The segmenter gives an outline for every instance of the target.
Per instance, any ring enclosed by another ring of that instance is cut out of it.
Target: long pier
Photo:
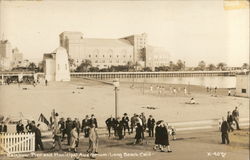
[[[81,78],[81,77],[97,79],[106,79],[125,78],[153,78],[172,77],[199,77],[210,76],[208,77],[215,76],[237,76],[235,75],[240,72],[235,71],[173,71],[171,72],[72,72],[70,73],[71,77],[76,77]],[[10,77],[17,76],[21,74],[24,76],[33,76],[35,73],[33,72],[0,72],[0,79],[2,79],[5,77]],[[44,76],[44,73],[36,73],[39,76]]]
[[[82,73],[75,72],[71,73],[71,77],[85,77],[99,79],[106,79],[125,78],[153,78],[172,77],[195,77],[214,76],[236,76],[237,72],[233,71],[177,71],[175,72],[80,72]]]

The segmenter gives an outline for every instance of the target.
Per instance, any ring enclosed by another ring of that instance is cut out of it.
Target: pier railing
[[[103,79],[122,78],[153,78],[172,77],[194,77],[213,76],[235,76],[237,72],[233,71],[177,71],[175,72],[80,72],[82,73],[77,72],[73,72],[71,73],[71,77],[85,77],[99,79]]]

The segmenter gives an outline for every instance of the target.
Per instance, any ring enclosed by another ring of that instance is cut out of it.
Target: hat
[[[124,115],[127,115],[127,113],[124,113]]]
[[[95,114],[91,114],[91,117],[95,116],[93,115]]]

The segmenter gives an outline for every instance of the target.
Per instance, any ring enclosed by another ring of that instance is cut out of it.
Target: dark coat
[[[0,125],[0,132],[7,132],[7,126],[5,125]]]
[[[16,132],[19,133],[23,133],[24,131],[24,125],[22,124],[17,124],[16,127]]]
[[[159,135],[160,134],[159,144],[163,145],[167,145],[165,146],[169,145],[169,138],[168,131],[166,127],[160,127],[159,131],[160,131]]]
[[[122,120],[123,126],[129,126],[129,117],[122,117]]]
[[[31,132],[35,133],[35,138],[37,139],[41,139],[41,133],[40,129],[34,126],[33,126],[31,130]]]
[[[73,122],[72,121],[68,121],[67,119],[66,124],[66,130],[67,134],[71,134],[70,133],[73,128]]]
[[[233,122],[233,116],[232,115],[228,115],[227,118],[227,122],[229,123]]]
[[[160,142],[161,134],[160,136],[161,128],[158,126],[156,126],[155,129],[155,144],[160,144]]]
[[[229,130],[229,126],[227,122],[228,121],[223,121],[221,125],[221,132],[223,133],[227,133]]]
[[[82,130],[87,127],[90,127],[90,120],[88,119],[83,119],[82,122]]]
[[[148,128],[154,128],[155,124],[155,119],[153,117],[152,119],[148,118],[147,124]]]
[[[90,125],[95,124],[96,128],[98,128],[97,122],[96,118],[91,119],[93,118],[89,119],[89,121]]]
[[[135,139],[142,139],[143,127],[141,126],[137,126],[136,131]]]
[[[115,127],[116,123],[116,122],[115,118],[108,118],[105,122],[108,128],[109,127]]]

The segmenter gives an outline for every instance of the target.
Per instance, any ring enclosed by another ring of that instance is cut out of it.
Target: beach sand
[[[60,116],[67,118],[67,117],[84,119],[85,115],[95,114],[100,126],[105,126],[104,122],[111,114],[114,116],[115,109],[114,86],[88,80],[78,79],[74,79],[70,82],[50,82],[48,86],[39,83],[36,87],[29,85],[23,85],[19,88],[17,84],[0,86],[0,112],[5,116],[19,116],[20,112],[26,117],[38,120],[39,115],[42,113],[49,119],[50,114],[53,108],[58,112]],[[158,120],[162,119],[167,122],[190,121],[196,120],[217,119],[227,115],[227,111],[232,111],[237,105],[240,113],[240,117],[249,117],[249,99],[240,97],[227,96],[227,90],[218,89],[217,94],[217,98],[206,92],[206,88],[197,86],[171,85],[171,86],[182,90],[175,95],[170,93],[169,89],[170,85],[163,85],[165,88],[161,96],[155,89],[157,85],[154,85],[154,92],[149,91],[151,84],[136,83],[134,89],[130,88],[131,83],[121,83],[118,92],[118,112],[121,117],[125,112],[130,116],[135,113],[139,113],[144,112],[146,116],[151,114]],[[199,104],[192,105],[184,103],[189,101],[192,96]],[[185,86],[192,93],[189,95],[185,95],[183,89]],[[146,106],[154,107],[157,109],[147,109]],[[84,87],[84,89],[80,89],[79,87]],[[27,90],[23,90],[22,88],[27,88]]]

